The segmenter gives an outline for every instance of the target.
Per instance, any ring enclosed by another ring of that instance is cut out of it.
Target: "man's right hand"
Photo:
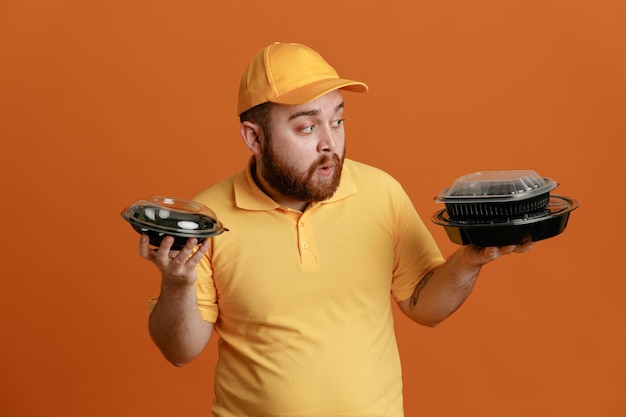
[[[197,245],[197,239],[193,238],[188,239],[184,247],[180,251],[170,250],[174,242],[174,238],[170,236],[165,237],[158,248],[152,248],[149,244],[149,239],[147,235],[141,235],[139,243],[139,252],[141,257],[153,263],[161,272],[164,285],[181,286],[193,285],[197,277],[195,269],[202,258],[207,252],[210,246],[210,239],[207,239],[194,251]]]

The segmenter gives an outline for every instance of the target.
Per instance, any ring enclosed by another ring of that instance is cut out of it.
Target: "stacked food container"
[[[515,170],[513,171],[489,171],[477,172],[460,177],[450,187],[443,190],[436,198],[436,202],[445,204],[445,208],[436,212],[432,218],[433,222],[444,227],[448,236],[452,242],[463,245],[470,244],[477,246],[495,246],[516,245],[527,239],[538,241],[558,235],[564,230],[568,222],[570,212],[579,206],[579,202],[571,198],[550,194],[558,185],[553,179],[542,177],[532,170]]]

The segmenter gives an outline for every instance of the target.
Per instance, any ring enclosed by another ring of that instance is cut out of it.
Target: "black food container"
[[[437,211],[432,218],[433,222],[444,227],[451,241],[460,245],[472,244],[476,246],[495,246],[516,245],[526,238],[537,241],[559,235],[566,227],[570,212],[579,206],[578,200],[549,193],[559,185],[553,179],[541,177],[533,170],[517,170],[515,171],[486,171],[469,174],[458,178],[450,188],[445,189],[436,197],[436,201],[445,204],[445,209]]]
[[[196,238],[199,244],[206,239],[221,234],[227,230],[217,218],[214,212],[203,204],[194,201],[177,198],[158,196],[153,196],[140,199],[124,209],[121,214],[123,219],[130,223],[134,230],[141,234],[145,234],[149,236],[151,246],[158,246],[166,235],[174,236],[174,243],[171,250],[181,250],[189,238]]]

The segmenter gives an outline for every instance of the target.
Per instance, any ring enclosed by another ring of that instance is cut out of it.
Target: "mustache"
[[[317,168],[325,165],[333,161],[336,165],[341,163],[341,159],[337,154],[333,154],[331,155],[325,154],[324,156],[323,154],[313,166]]]
[[[336,154],[329,155],[325,154],[320,157],[316,162],[312,164],[309,170],[309,176],[311,176],[320,168],[329,163],[334,163],[335,167],[342,167],[342,159]]]

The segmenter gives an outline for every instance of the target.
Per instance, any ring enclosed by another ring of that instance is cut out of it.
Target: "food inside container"
[[[199,244],[206,239],[221,234],[227,230],[217,218],[214,212],[203,204],[194,201],[177,198],[160,196],[153,196],[138,200],[123,210],[121,214],[123,219],[129,222],[135,231],[149,236],[150,244],[158,247],[165,236],[169,235],[174,237],[174,243],[171,250],[180,250],[189,238],[196,238]]]

